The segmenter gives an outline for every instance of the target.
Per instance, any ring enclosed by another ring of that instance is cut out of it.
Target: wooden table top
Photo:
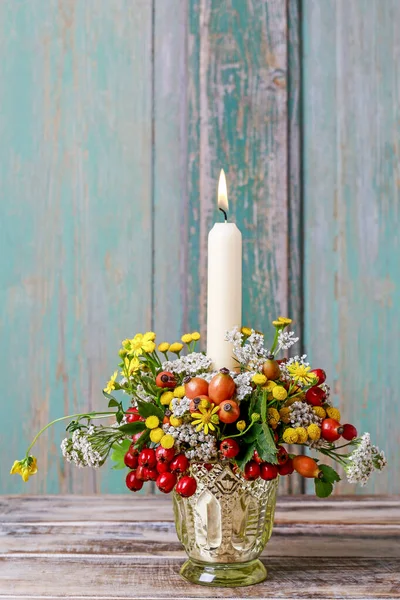
[[[400,598],[400,497],[342,497],[322,501],[309,497],[285,497],[278,500],[274,533],[262,557],[269,573],[268,581],[248,588],[210,588],[188,584],[179,577],[179,568],[186,557],[174,530],[171,501],[169,497],[123,496],[26,496],[12,497],[0,496],[0,599],[26,598],[101,599],[142,599],[259,598],[312,599],[355,598],[359,599]]]

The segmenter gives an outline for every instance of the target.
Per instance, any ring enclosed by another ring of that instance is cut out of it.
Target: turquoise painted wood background
[[[215,199],[219,168],[226,169],[233,216],[244,237],[244,322],[265,330],[275,314],[292,314],[312,358],[328,368],[336,397],[350,420],[356,417],[388,451],[393,468],[365,491],[400,491],[395,473],[398,468],[397,388],[399,279],[397,139],[400,49],[394,27],[400,8],[395,0],[324,0],[111,0],[4,0],[0,4],[0,53],[1,59],[0,113],[1,249],[0,258],[2,418],[1,422],[0,485],[1,493],[123,492],[123,479],[119,472],[75,470],[62,462],[58,448],[63,432],[61,425],[44,436],[36,451],[41,471],[24,489],[18,479],[7,476],[11,460],[23,455],[26,442],[38,428],[61,413],[103,407],[101,388],[114,366],[120,339],[150,328],[171,341],[187,329],[206,329],[206,244],[208,229],[216,218]],[[285,491],[298,494],[302,488],[294,478]]]

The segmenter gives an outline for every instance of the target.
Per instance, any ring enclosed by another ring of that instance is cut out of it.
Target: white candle
[[[241,233],[235,224],[227,222],[228,201],[225,174],[221,169],[218,188],[218,207],[225,216],[225,222],[215,223],[208,236],[208,294],[207,317],[207,355],[212,359],[214,368],[218,369],[225,367],[232,370],[237,364],[233,357],[231,344],[225,340],[225,334],[235,326],[241,326],[242,300],[242,238]]]

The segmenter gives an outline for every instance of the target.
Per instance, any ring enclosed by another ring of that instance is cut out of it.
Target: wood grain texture
[[[146,0],[114,0],[110,2],[65,0],[36,2],[7,0],[0,3],[1,107],[0,127],[2,142],[0,150],[1,204],[1,254],[4,258],[1,271],[1,335],[2,379],[12,381],[12,396],[2,399],[11,408],[2,416],[1,491],[22,492],[20,483],[8,475],[11,460],[23,455],[33,432],[58,415],[104,406],[101,389],[114,366],[119,343],[126,335],[151,326],[151,77],[151,4]],[[124,489],[119,474],[106,474],[102,483],[97,473],[68,468],[60,458],[59,445],[63,432],[62,425],[43,437],[36,449],[42,473],[30,483],[29,492],[88,492]]]
[[[263,560],[269,572],[269,579],[263,584],[247,588],[226,589],[192,586],[181,580],[178,573],[185,555],[173,527],[171,499],[135,497],[134,508],[127,517],[126,496],[99,496],[17,497],[3,497],[0,501],[0,598],[179,598],[278,598],[297,599],[356,598],[360,599],[399,598],[400,566],[399,532],[400,528],[400,499],[381,497],[339,498],[323,501],[307,498],[302,502],[293,498],[281,498],[278,502],[274,533],[263,554]]]
[[[400,42],[395,23],[400,20],[400,5],[397,1],[331,0],[324,2],[305,0],[303,8],[304,135],[305,261],[305,319],[306,346],[314,363],[325,365],[333,390],[333,399],[341,406],[344,422],[354,422],[360,431],[370,431],[373,439],[387,451],[390,468],[374,478],[365,490],[399,492],[399,404],[395,400],[398,388],[397,367],[400,358],[398,339],[399,330],[398,309],[400,298],[399,255],[400,205],[398,143],[400,131],[399,110]],[[342,482],[336,489],[340,493],[353,488]]]

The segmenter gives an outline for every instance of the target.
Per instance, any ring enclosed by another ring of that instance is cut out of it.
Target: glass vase
[[[265,481],[260,478],[254,481],[246,481],[239,472],[234,472],[230,463],[214,463],[209,470],[201,463],[191,465],[191,475],[197,480],[197,489],[195,494],[188,498],[183,498],[174,492],[173,497],[176,530],[179,538],[189,558],[182,567],[180,573],[182,577],[191,582],[203,585],[231,587],[251,585],[263,581],[267,575],[266,567],[258,559],[271,535],[273,526],[278,480]]]

